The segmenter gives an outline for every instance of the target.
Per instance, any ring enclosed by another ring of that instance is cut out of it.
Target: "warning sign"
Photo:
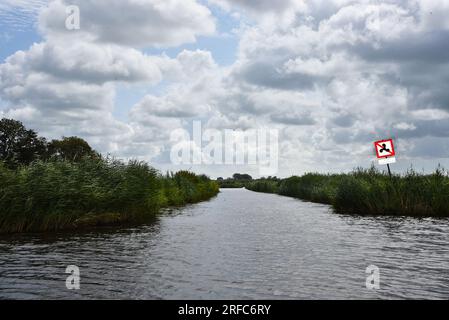
[[[395,151],[393,142],[394,141],[392,139],[384,140],[374,142],[377,156],[378,160],[379,159],[387,158],[396,156],[395,155]]]

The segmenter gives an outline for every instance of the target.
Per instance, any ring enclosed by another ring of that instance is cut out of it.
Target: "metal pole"
[[[392,176],[391,169],[390,170],[390,166],[391,165],[387,164],[388,172],[391,180]]]

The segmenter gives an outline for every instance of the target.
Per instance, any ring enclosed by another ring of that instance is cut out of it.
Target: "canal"
[[[154,221],[143,226],[122,228],[97,229],[93,231],[5,236],[0,237],[0,299],[6,299],[394,299],[419,298],[430,299],[449,298],[449,219],[424,219],[389,217],[368,217],[334,214],[329,206],[311,203],[276,195],[256,193],[242,189],[223,190],[218,196],[210,201],[182,208],[167,210]],[[67,290],[65,283],[66,278],[65,269],[69,264],[80,267],[81,290]],[[366,268],[371,265],[378,266],[380,274],[380,290],[366,289]]]

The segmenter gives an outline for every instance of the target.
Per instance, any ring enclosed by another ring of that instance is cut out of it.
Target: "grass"
[[[159,199],[161,206],[178,206],[190,203],[194,203],[207,200],[218,194],[219,190],[218,184],[212,181],[206,175],[199,175],[186,171],[181,171],[174,174],[168,174],[161,179],[162,186],[159,195]]]
[[[332,205],[335,211],[348,214],[414,216],[437,216],[445,217],[449,216],[449,178],[446,171],[439,168],[432,174],[426,175],[410,170],[405,175],[395,175],[391,178],[372,167],[370,170],[358,169],[349,174],[330,175],[314,174],[307,174],[300,177],[296,176],[285,179],[277,183],[262,180],[254,181],[246,187],[254,191],[275,193],[314,202]]]
[[[278,180],[267,179],[263,178],[264,179],[255,180],[246,184],[246,188],[257,192],[270,193],[279,193],[280,181]]]
[[[133,161],[126,163],[109,159],[86,159],[76,163],[64,161],[36,162],[15,170],[8,169],[0,162],[0,233],[33,232],[52,231],[94,226],[141,222],[156,215],[161,207],[180,205],[209,199],[218,193],[218,185],[205,176],[200,176],[184,171],[164,176],[144,162]]]

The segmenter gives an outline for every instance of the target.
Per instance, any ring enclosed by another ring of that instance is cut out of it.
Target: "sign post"
[[[380,165],[387,165],[388,171],[390,178],[392,178],[392,172],[391,174],[390,164],[395,163],[396,163],[394,144],[392,139],[387,139],[389,140],[382,140],[374,142],[377,157]]]
[[[388,171],[390,179],[392,178],[392,174],[391,171],[390,166],[391,165],[387,164]]]

